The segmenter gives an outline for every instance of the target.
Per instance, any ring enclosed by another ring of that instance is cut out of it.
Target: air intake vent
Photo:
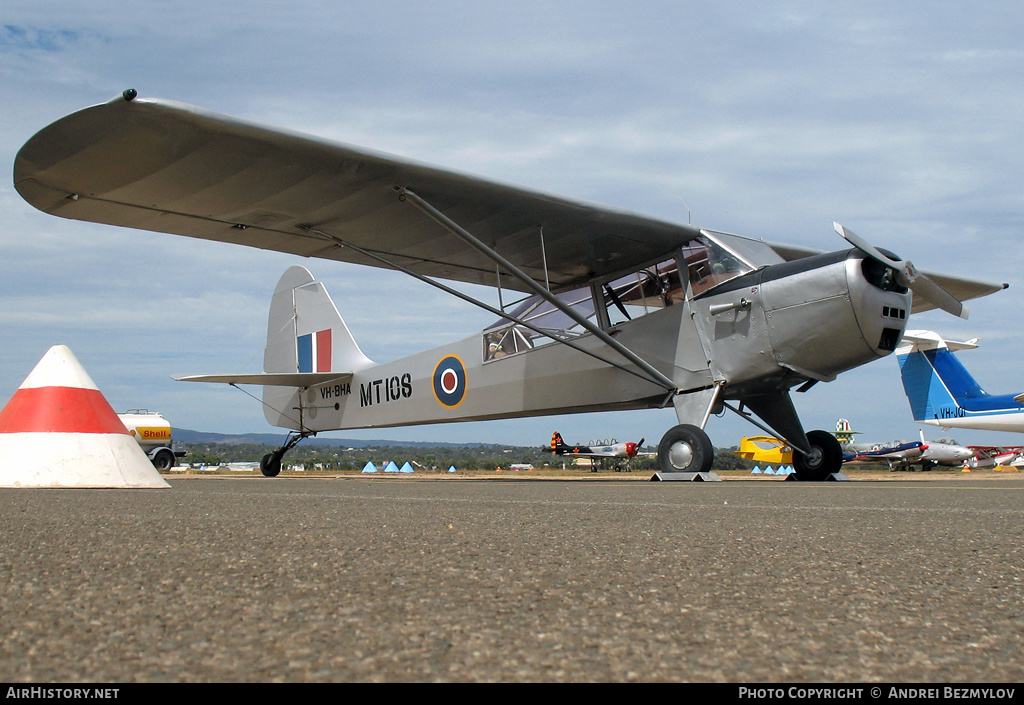
[[[901,335],[901,331],[897,329],[884,328],[877,347],[881,350],[890,351],[895,350]]]

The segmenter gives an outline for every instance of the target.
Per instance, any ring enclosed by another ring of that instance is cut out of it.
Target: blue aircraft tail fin
[[[907,331],[896,353],[901,370],[902,381],[915,420],[920,422],[945,417],[973,401],[989,396],[974,379],[951,351],[956,350],[977,348],[977,339],[964,342],[948,342],[932,331]]]

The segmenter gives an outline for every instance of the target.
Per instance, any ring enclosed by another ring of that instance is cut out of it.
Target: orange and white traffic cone
[[[65,345],[51,347],[0,412],[0,487],[167,488],[168,484],[160,475],[71,351]]]

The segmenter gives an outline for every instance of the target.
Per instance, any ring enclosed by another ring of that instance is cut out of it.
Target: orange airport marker
[[[59,345],[51,347],[0,412],[0,487],[130,487],[169,488],[69,348]]]

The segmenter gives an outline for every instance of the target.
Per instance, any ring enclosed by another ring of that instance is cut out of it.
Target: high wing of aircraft
[[[978,339],[961,342],[945,340],[934,331],[912,330],[905,333],[896,354],[900,367],[903,384],[915,421],[944,428],[960,428],[997,431],[1024,432],[1024,393],[992,395],[983,390],[953,352],[977,348]]]
[[[659,463],[664,473],[709,470],[714,451],[705,427],[711,415],[729,409],[792,446],[797,478],[822,479],[841,468],[842,451],[831,433],[804,430],[790,395],[894,351],[911,312],[936,307],[966,317],[961,301],[991,293],[1006,285],[918,271],[910,262],[879,250],[839,224],[833,227],[853,248],[823,253],[655,219],[613,208],[547,194],[225,116],[171,101],[141,98],[130,89],[114,99],[67,116],[42,129],[17,153],[14,187],[31,205],[57,216],[214,240],[312,257],[395,269],[494,313],[496,322],[478,335],[394,362],[374,364],[360,352],[323,287],[301,266],[285,271],[272,300],[268,338],[263,375],[211,375],[191,379],[263,386],[268,420],[294,432],[286,444],[263,463],[265,474],[278,474],[282,455],[298,441],[318,431],[672,406],[679,422],[659,442]],[[501,303],[497,308],[454,290],[443,279],[495,286]],[[520,292],[521,296],[505,304],[504,290]]]
[[[606,443],[600,443],[584,445],[570,445],[565,443],[558,431],[553,433],[550,447],[541,448],[545,452],[549,452],[561,456],[569,456],[599,458],[635,458],[646,439],[641,438],[639,442],[618,442],[613,440]]]

